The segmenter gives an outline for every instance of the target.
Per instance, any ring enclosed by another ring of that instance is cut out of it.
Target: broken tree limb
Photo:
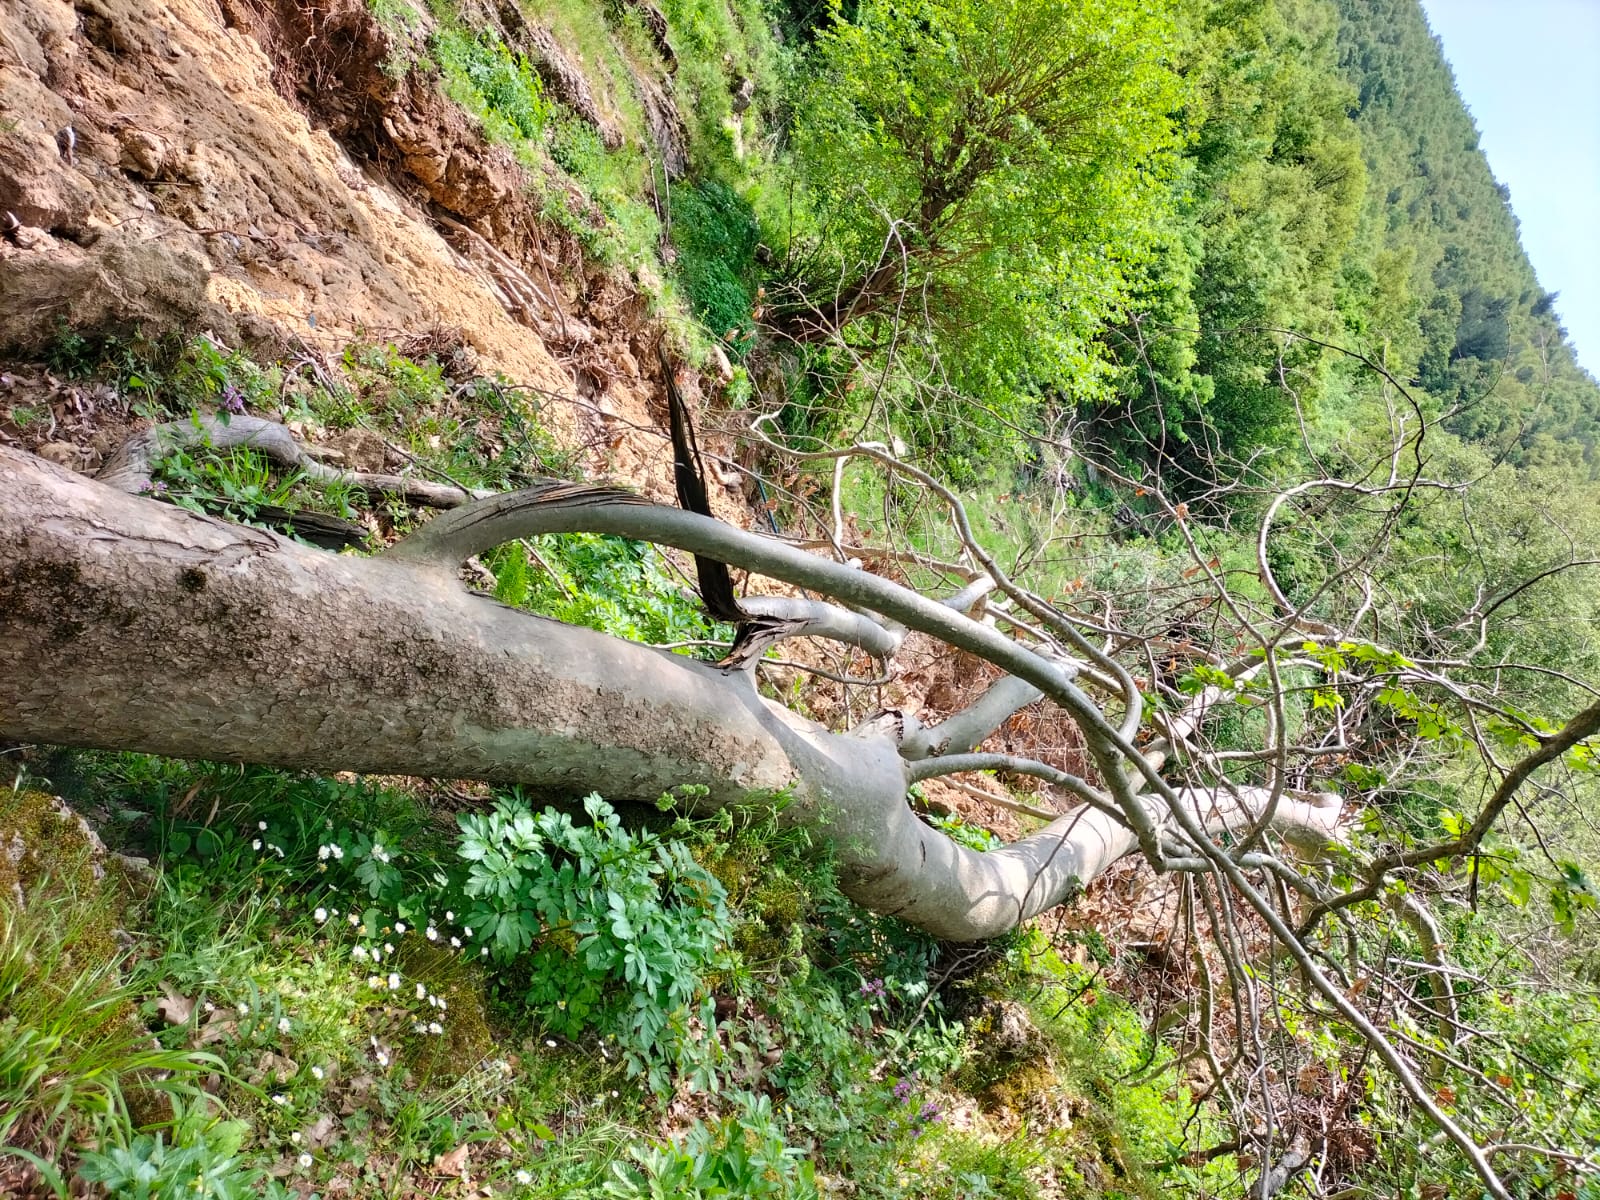
[[[410,503],[437,508],[452,508],[492,494],[406,476],[338,470],[313,458],[283,424],[257,417],[240,415],[225,419],[219,416],[202,416],[155,426],[126,441],[96,476],[97,481],[124,492],[136,493],[148,486],[152,470],[161,457],[175,449],[206,447],[220,450],[244,448],[259,452],[278,465],[304,472],[309,478],[326,483],[345,483],[367,491],[397,496]]]

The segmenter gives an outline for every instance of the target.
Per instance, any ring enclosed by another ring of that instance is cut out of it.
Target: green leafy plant
[[[714,1197],[739,1197],[754,1200],[808,1200],[819,1195],[812,1166],[801,1151],[787,1146],[767,1096],[736,1095],[737,1111],[712,1124],[696,1121],[680,1143],[651,1146],[635,1152],[635,1164],[613,1163],[614,1178],[605,1183],[605,1194],[622,1200],[709,1200]]]
[[[199,1101],[181,1111],[173,1127],[170,1141],[161,1133],[137,1135],[129,1144],[84,1153],[78,1173],[87,1182],[99,1184],[111,1200],[166,1200],[180,1196],[216,1200],[244,1200],[248,1197],[285,1194],[275,1182],[263,1189],[263,1171],[245,1166],[240,1154],[250,1129],[243,1121],[219,1121],[212,1117],[205,1102]]]
[[[657,644],[708,639],[717,635],[696,601],[681,584],[669,576],[661,552],[649,545],[608,534],[550,535],[501,547],[487,560],[497,576],[496,595],[502,602],[526,608],[556,619],[631,640]]]
[[[668,1067],[688,1057],[692,1049],[685,1023],[690,1009],[702,996],[702,981],[730,930],[723,886],[693,858],[683,843],[625,829],[616,813],[596,794],[584,799],[587,825],[551,808],[536,814],[515,794],[486,815],[460,815],[460,855],[469,865],[463,891],[474,903],[467,920],[500,964],[515,964],[528,1002],[538,1008],[550,1030],[574,1037],[593,1027],[615,1037],[633,1067],[660,1091],[669,1083]],[[713,1015],[708,1001],[700,1005],[699,1016],[709,1030]]]
[[[444,75],[449,95],[483,121],[487,135],[503,141],[540,138],[552,114],[538,75],[524,54],[516,54],[488,33],[475,36],[458,27],[446,27],[435,36],[431,47]]]

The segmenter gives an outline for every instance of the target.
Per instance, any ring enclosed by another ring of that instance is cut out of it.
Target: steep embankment
[[[29,0],[0,6],[0,295],[7,319],[0,340],[26,360],[63,330],[207,331],[226,343],[335,353],[357,337],[388,341],[437,330],[475,350],[479,368],[575,401],[545,411],[568,442],[604,447],[607,468],[651,486],[664,484],[658,441],[635,442],[630,426],[647,422],[651,349],[660,336],[639,286],[627,270],[588,262],[578,238],[541,220],[544,196],[562,181],[538,180],[439,90],[437,74],[418,53],[429,30],[383,25],[358,1],[317,8],[232,1]],[[545,32],[527,26],[513,10],[485,22],[530,46],[545,46],[539,61],[608,140],[617,137],[579,72]],[[643,81],[657,128],[675,136],[676,117],[658,87]],[[92,468],[108,447],[87,444],[75,465]],[[586,202],[567,184],[564,204],[582,218]]]

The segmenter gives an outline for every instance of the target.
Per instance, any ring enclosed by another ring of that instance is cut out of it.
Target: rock
[[[339,435],[328,446],[341,457],[342,465],[353,471],[366,472],[381,472],[387,463],[388,448],[383,438],[371,430],[358,427]]]
[[[38,456],[58,465],[71,468],[77,465],[81,459],[81,450],[76,446],[68,442],[46,442],[35,451]]]
[[[155,180],[160,178],[169,158],[171,151],[167,143],[155,134],[136,128],[129,128],[122,131],[119,137],[121,152],[120,164],[123,170],[142,176],[145,180]]]
[[[587,78],[549,31],[539,26],[529,26],[526,30],[526,39],[533,51],[530,57],[551,94],[597,129],[607,149],[619,149],[623,141],[620,131],[604,118],[595,100]]]
[[[78,229],[90,209],[90,198],[83,178],[62,160],[53,135],[39,131],[37,136],[25,136],[20,129],[9,133],[0,132],[0,213],[10,214],[5,223],[16,237],[12,217],[17,225],[45,231]],[[21,112],[36,101],[34,96],[13,92],[0,85],[0,112],[17,102],[21,105],[11,110]],[[57,113],[48,113],[48,120],[58,120]]]
[[[732,95],[731,100],[732,111],[736,114],[741,114],[749,108],[754,98],[756,87],[755,80],[750,77],[744,77],[739,83]]]
[[[56,245],[56,241],[46,230],[26,225],[20,225],[10,231],[10,239],[21,249],[31,251],[44,251]]]

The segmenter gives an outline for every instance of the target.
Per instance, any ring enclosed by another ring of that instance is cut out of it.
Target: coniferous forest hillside
[[[1416,0],[10,0],[0,6],[0,909],[0,1195],[26,1197],[1122,1198],[1600,1198],[1600,383],[1579,364]]]

